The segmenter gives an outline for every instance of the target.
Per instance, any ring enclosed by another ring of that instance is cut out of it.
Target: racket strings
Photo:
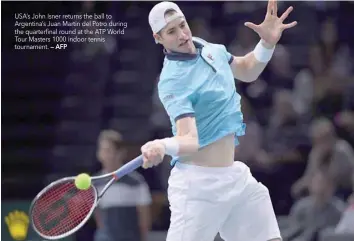
[[[43,235],[52,237],[62,235],[69,232],[77,227],[87,216],[90,212],[95,202],[95,189],[92,187],[87,190],[80,190],[76,188],[73,180],[72,180],[55,185],[42,194],[35,202],[32,209],[33,226]]]

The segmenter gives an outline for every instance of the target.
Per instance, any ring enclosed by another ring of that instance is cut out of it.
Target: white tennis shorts
[[[170,225],[167,237],[167,241],[213,241],[219,231],[222,239],[226,241],[265,241],[281,237],[276,218],[270,198],[268,189],[254,178],[251,173],[249,168],[242,162],[235,162],[231,167],[203,167],[185,164],[177,162],[171,172],[169,180],[168,196],[170,204],[171,216]]]

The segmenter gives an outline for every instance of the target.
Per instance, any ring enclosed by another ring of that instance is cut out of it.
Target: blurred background
[[[4,220],[10,212],[18,210],[28,213],[29,204],[36,194],[50,182],[62,177],[85,172],[94,174],[105,168],[100,159],[100,132],[109,129],[119,133],[119,147],[113,150],[122,154],[121,162],[127,161],[139,154],[140,148],[146,141],[171,135],[169,120],[157,96],[156,85],[164,57],[161,46],[155,44],[148,23],[148,13],[156,2],[2,2],[1,72],[2,88],[2,241],[13,240],[10,226]],[[298,21],[298,26],[284,33],[267,68],[257,81],[248,85],[235,79],[238,93],[243,97],[242,106],[247,126],[247,131],[235,153],[235,158],[248,164],[256,178],[268,187],[285,240],[309,241],[324,240],[354,240],[348,233],[354,233],[354,150],[354,61],[354,4],[350,2],[313,1],[309,2],[279,2],[277,14],[283,13],[290,4],[295,8],[287,21]],[[128,22],[123,35],[107,35],[105,43],[70,44],[69,49],[44,51],[36,50],[17,51],[13,49],[14,13],[107,13],[112,15],[115,21]],[[210,42],[224,44],[233,55],[243,55],[253,50],[260,38],[242,24],[246,21],[259,23],[264,19],[267,2],[189,2],[178,2],[195,36],[203,38]],[[150,211],[145,230],[151,230],[149,240],[163,240],[163,236],[169,225],[169,212],[166,194],[170,166],[167,159],[162,165],[152,169],[138,171],[149,190],[144,203]],[[93,218],[88,224],[69,240],[81,241],[128,240],[124,239],[107,239],[96,234],[99,227],[97,219]],[[23,240],[39,240],[29,228]],[[141,205],[133,199],[133,205]]]

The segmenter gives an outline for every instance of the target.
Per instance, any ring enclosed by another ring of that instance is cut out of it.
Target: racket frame
[[[35,205],[37,200],[45,193],[50,189],[57,185],[61,183],[64,183],[70,181],[75,181],[75,177],[67,177],[58,180],[51,183],[38,193],[32,202],[30,206],[29,213],[30,215],[31,225],[37,234],[46,239],[51,240],[56,240],[64,238],[71,235],[72,234],[79,230],[88,220],[91,216],[97,206],[98,202],[98,194],[97,189],[91,182],[91,184],[92,189],[93,187],[95,199],[94,197],[94,202],[89,212],[83,220],[76,227],[65,233],[60,235],[52,236],[48,236],[43,234],[35,227],[32,213],[34,205]]]
[[[65,233],[60,235],[52,236],[43,235],[34,225],[32,211],[35,204],[38,199],[47,191],[54,186],[63,182],[72,181],[74,182],[76,177],[65,177],[51,183],[41,190],[36,196],[31,203],[29,213],[30,217],[31,225],[37,234],[46,239],[51,240],[55,240],[64,238],[71,235],[80,229],[89,219],[96,208],[101,198],[110,186],[116,181],[122,177],[135,170],[143,164],[143,159],[142,154],[131,161],[127,163],[117,170],[110,173],[105,174],[91,177],[91,186],[94,190],[95,200],[92,206],[90,211],[80,224],[71,230]],[[93,185],[93,181],[107,178],[111,177],[110,181],[108,181],[100,193],[98,194],[97,188]]]

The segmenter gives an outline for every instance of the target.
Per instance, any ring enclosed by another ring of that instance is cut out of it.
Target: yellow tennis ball
[[[83,174],[79,174],[75,179],[75,185],[78,189],[83,190],[88,190],[91,185],[91,177],[87,174],[85,173],[81,173]]]

